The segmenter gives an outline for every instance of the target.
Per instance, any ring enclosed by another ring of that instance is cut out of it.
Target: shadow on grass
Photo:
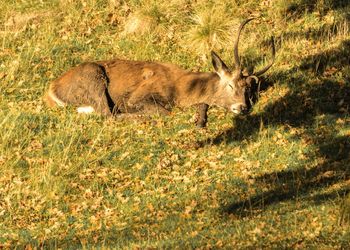
[[[308,140],[309,145],[315,146],[315,157],[321,160],[317,167],[309,168],[305,166],[298,169],[271,173],[255,178],[256,185],[267,183],[273,185],[272,190],[258,194],[245,200],[232,203],[222,209],[226,212],[242,216],[250,216],[260,212],[263,207],[282,201],[294,200],[298,197],[316,202],[321,202],[338,197],[347,191],[345,187],[339,188],[330,194],[320,195],[313,195],[317,190],[341,183],[350,178],[350,135],[339,135],[339,131],[331,125],[338,119],[349,117],[350,101],[350,91],[349,76],[337,75],[338,69],[328,75],[327,70],[335,67],[344,68],[350,66],[350,58],[348,54],[350,50],[350,40],[346,40],[336,49],[321,54],[317,54],[307,58],[301,63],[302,67],[292,69],[287,72],[279,72],[272,76],[272,79],[276,79],[289,85],[291,91],[285,96],[273,103],[267,105],[263,112],[243,117],[234,117],[234,127],[223,132],[213,138],[208,138],[204,141],[200,141],[197,145],[228,144],[240,141],[247,138],[257,136],[261,122],[265,125],[274,126],[286,125],[296,128],[304,128],[303,139]],[[326,116],[332,123],[328,121],[325,133],[321,135],[317,128],[319,116]],[[315,70],[314,66],[317,61],[322,62],[322,66]],[[298,71],[303,73],[292,79],[288,75],[298,75],[293,73]],[[228,201],[231,197],[223,197]],[[319,78],[317,74],[323,74]]]
[[[286,17],[290,19],[294,19],[299,17],[301,16],[306,12],[317,12],[322,16],[326,15],[328,12],[333,10],[338,12],[347,14],[346,10],[350,5],[349,1],[339,0],[328,0],[324,1],[312,0],[302,0],[300,1],[288,1],[282,2],[283,8],[281,5],[282,9],[282,12]]]
[[[274,186],[273,190],[261,193],[246,200],[233,203],[223,209],[226,212],[245,217],[254,215],[266,206],[279,202],[290,200],[295,200],[299,198],[318,204],[328,200],[337,198],[344,195],[347,191],[344,187],[334,190],[330,193],[314,194],[316,190],[337,184],[342,182],[350,177],[350,137],[342,136],[341,137],[329,138],[331,142],[321,145],[321,155],[323,151],[325,160],[316,167],[309,169],[307,167],[289,171],[284,171],[277,173],[270,173],[262,175],[255,179],[257,185],[266,183],[270,183]],[[336,150],[338,152],[333,154]]]

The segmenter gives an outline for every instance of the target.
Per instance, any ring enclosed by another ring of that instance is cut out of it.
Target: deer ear
[[[221,77],[225,72],[229,72],[229,70],[227,66],[226,65],[217,54],[213,51],[211,51],[212,63],[215,70]]]

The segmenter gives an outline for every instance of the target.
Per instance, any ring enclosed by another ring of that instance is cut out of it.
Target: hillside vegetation
[[[350,208],[341,210],[342,201],[349,189],[350,163],[350,2],[338,0],[224,0],[220,1],[156,0],[16,0],[2,0],[0,13],[0,247],[67,249],[100,247],[105,248],[269,248],[350,248],[350,231],[345,219],[350,217]],[[71,67],[82,62],[116,58],[170,62],[195,71],[213,71],[209,51],[214,50],[229,64],[233,64],[233,45],[239,23],[251,16],[260,17],[247,25],[242,35],[240,54],[244,65],[262,68],[271,58],[269,38],[275,36],[277,55],[276,62],[265,76],[258,101],[249,116],[237,116],[215,107],[209,110],[208,129],[197,129],[192,120],[194,109],[175,109],[170,116],[141,117],[137,119],[106,119],[97,115],[77,115],[74,108],[48,109],[41,99],[49,83]]]

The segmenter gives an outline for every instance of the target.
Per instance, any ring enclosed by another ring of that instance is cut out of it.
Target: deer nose
[[[235,104],[231,105],[231,111],[236,114],[246,114],[248,113],[248,109],[247,105],[246,105],[242,103],[237,103],[239,104]]]
[[[245,104],[241,106],[241,114],[245,114],[249,113],[249,108],[248,110],[247,104],[246,106]]]

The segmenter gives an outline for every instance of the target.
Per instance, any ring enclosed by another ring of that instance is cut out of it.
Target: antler
[[[243,28],[247,23],[256,18],[251,18],[249,19],[248,19],[241,23],[240,27],[239,27],[237,36],[234,47],[234,57],[236,66],[241,70],[240,57],[239,59],[238,47],[240,35]]]
[[[274,38],[272,35],[271,39],[272,53],[272,60],[266,67],[259,71],[254,74],[255,76],[259,76],[265,73],[273,64],[275,60],[275,51]]]

